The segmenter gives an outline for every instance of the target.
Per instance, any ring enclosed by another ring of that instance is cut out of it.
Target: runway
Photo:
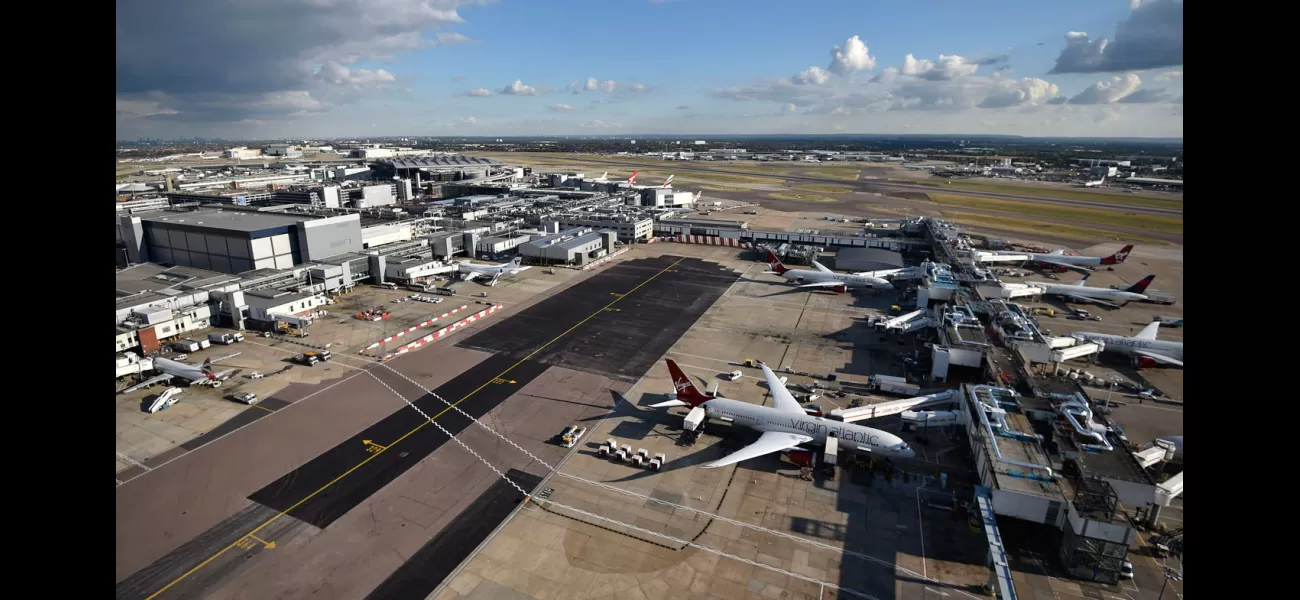
[[[924,185],[876,180],[862,181],[851,181],[833,178],[780,173],[768,174],[752,171],[716,169],[686,166],[676,162],[669,167],[647,163],[643,168],[669,169],[675,172],[717,173],[750,177],[765,177],[851,188],[857,191],[877,191],[881,189],[896,189],[923,192],[945,192],[942,188]],[[1039,203],[1123,211],[1145,214],[1182,217],[1183,211],[1179,210],[1047,197],[1031,195],[1032,190],[1027,188],[1027,194],[1013,194],[963,189],[951,192],[963,195],[1035,202]],[[578,158],[576,162],[626,167],[635,167],[627,162],[603,161],[598,159]],[[853,163],[845,163],[848,168]]]

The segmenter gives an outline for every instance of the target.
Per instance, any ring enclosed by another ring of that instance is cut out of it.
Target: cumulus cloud
[[[598,78],[592,77],[588,77],[584,82],[574,81],[569,84],[568,88],[574,94],[582,94],[588,92],[602,91],[608,93],[612,93],[616,88],[618,84],[612,80],[608,80],[601,82]]]
[[[918,60],[911,53],[905,56],[901,74],[917,76],[927,80],[938,81],[952,80],[958,77],[973,75],[978,69],[978,64],[968,63],[963,57],[954,55],[939,55],[938,61],[923,59]]]
[[[981,65],[988,65],[1003,64],[1009,62],[1010,58],[1010,50],[999,54],[987,57],[972,59],[968,61],[970,64]]]
[[[1183,77],[1183,71],[1170,71],[1161,74],[1155,78],[1160,81],[1182,81]]]
[[[1086,32],[1070,32],[1066,34],[1066,46],[1057,58],[1052,73],[1088,73],[1130,71],[1182,65],[1183,58],[1183,0],[1132,0],[1132,9],[1128,17],[1117,25],[1113,43],[1105,38],[1091,39]]]
[[[649,89],[646,85],[638,83],[634,83],[627,87],[628,93],[644,93]],[[606,91],[612,91],[612,86],[611,89]]]
[[[831,74],[827,71],[816,66],[810,66],[809,68],[791,77],[791,83],[800,84],[821,85],[829,81]]]
[[[536,88],[526,85],[519,78],[513,83],[506,86],[502,89],[501,93],[506,95],[525,96],[533,96],[538,95],[538,91]]]
[[[1069,104],[1109,104],[1117,102],[1136,91],[1141,83],[1140,77],[1135,73],[1127,73],[1123,77],[1117,76],[1113,77],[1109,80],[1100,81],[1087,88],[1075,96],[1069,99]]]
[[[876,58],[869,55],[868,46],[855,34],[847,40],[843,46],[834,46],[831,52],[832,59],[827,70],[837,75],[846,76],[858,71],[869,71],[874,69],[876,65]]]
[[[1119,103],[1159,103],[1170,102],[1173,98],[1172,94],[1168,92],[1165,88],[1142,88],[1120,99]]]
[[[993,79],[989,91],[978,106],[982,108],[1003,108],[1037,104],[1054,99],[1059,93],[1059,89],[1056,85],[1038,78],[1026,78],[1018,80],[997,78]]]
[[[467,92],[467,95],[473,97],[487,97],[492,95],[491,89],[483,88],[476,88]]]
[[[161,108],[148,119],[169,119],[175,128],[186,122],[201,123],[278,120],[301,113],[302,98],[312,98],[312,111],[357,100],[362,88],[391,82],[393,76],[386,71],[357,68],[358,63],[380,62],[423,48],[469,41],[449,29],[464,22],[458,10],[488,0],[387,0],[380,11],[368,0],[292,0],[230,3],[141,0],[118,5],[116,24],[116,96],[127,102],[158,101]],[[195,27],[173,28],[157,27],[159,22],[203,24]]]
[[[548,108],[554,111],[568,111],[573,109],[572,105],[564,104],[551,104]]]

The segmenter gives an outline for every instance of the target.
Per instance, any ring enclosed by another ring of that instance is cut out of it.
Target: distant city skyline
[[[249,139],[411,136],[583,136],[787,134],[916,134],[1115,138],[1182,138],[1182,2],[1178,0],[1108,0],[1090,3],[1050,3],[1016,0],[990,4],[923,1],[888,5],[832,0],[803,8],[769,1],[705,0],[605,2],[575,0],[554,5],[513,0],[286,0],[272,4],[227,2],[181,3],[145,0],[117,4],[117,139]]]

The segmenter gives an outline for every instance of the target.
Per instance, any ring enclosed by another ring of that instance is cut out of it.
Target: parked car
[[[241,394],[233,395],[233,399],[238,402],[249,405],[253,405],[258,403],[259,399],[257,395],[252,393],[245,393]]]

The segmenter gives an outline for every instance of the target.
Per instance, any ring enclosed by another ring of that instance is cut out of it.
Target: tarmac
[[[500,480],[489,468],[410,409],[398,393],[432,416],[448,407],[424,390],[429,388],[548,463],[557,464],[565,451],[549,441],[565,425],[610,411],[612,393],[626,391],[629,369],[659,358],[637,356],[671,344],[671,331],[685,330],[731,282],[715,266],[659,256],[616,262],[554,295],[551,302],[569,312],[547,314],[548,326],[565,328],[529,351],[535,358],[515,358],[525,347],[495,355],[441,342],[324,386],[293,386],[264,401],[265,406],[282,406],[283,415],[252,407],[268,416],[250,423],[234,422],[220,435],[118,487],[118,598],[187,597],[351,597],[407,595],[428,584],[427,563],[456,565],[472,549],[477,530],[499,518],[502,494],[491,490]],[[542,476],[534,461],[456,413],[445,412],[435,420],[494,467]],[[479,335],[499,341],[501,331],[552,331],[510,319],[547,300],[543,294],[511,305]],[[623,338],[593,353],[578,345],[542,352],[567,334],[594,335],[607,326]],[[600,313],[621,315],[636,327],[623,329]],[[604,304],[584,315],[586,305],[603,296]],[[573,299],[555,302],[577,287],[582,289]],[[545,362],[573,364],[589,371],[577,371]],[[633,302],[644,289],[653,303]],[[481,326],[458,335],[467,343]],[[654,328],[635,313],[650,312]],[[598,277],[603,287],[581,286]],[[447,526],[453,533],[431,542]],[[593,372],[620,375],[620,381]],[[493,289],[494,298],[509,291]]]

